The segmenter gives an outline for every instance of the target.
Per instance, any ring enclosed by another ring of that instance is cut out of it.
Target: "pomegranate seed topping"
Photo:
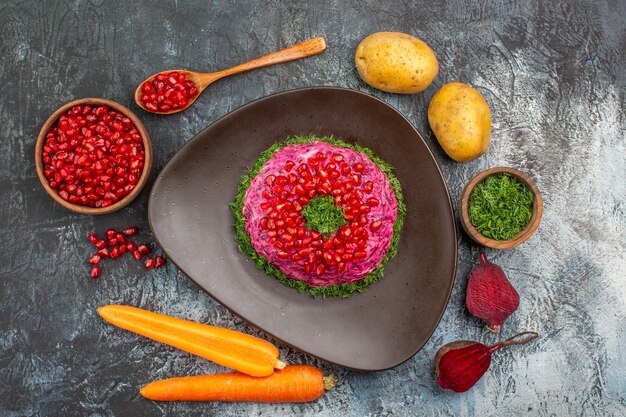
[[[96,279],[100,277],[101,271],[100,267],[96,266],[93,266],[90,273],[91,278]]]
[[[351,229],[347,226],[343,226],[340,231],[340,235],[344,240],[348,240],[350,237],[352,233]]]
[[[108,229],[106,232],[107,238],[110,239],[114,238],[116,236],[117,232],[113,229]]]
[[[293,161],[288,161],[285,165],[285,167],[284,167],[287,172],[291,171],[294,168],[295,164]]]
[[[366,257],[367,256],[365,251],[355,251],[353,256],[354,256],[355,259],[361,259]]]
[[[131,253],[133,253],[133,257],[137,260],[140,260],[142,258],[142,254],[137,250],[136,250]]]
[[[110,257],[110,253],[108,249],[106,248],[102,248],[104,249],[100,249],[97,253],[99,255],[103,258],[108,258]]]
[[[106,246],[106,241],[102,239],[101,239],[97,241],[95,245],[97,249],[104,249]]]
[[[382,222],[380,221],[373,221],[370,226],[370,230],[374,232],[378,231],[382,226]]]
[[[155,265],[156,262],[154,258],[148,258],[144,261],[144,265],[146,269],[152,269]]]
[[[113,247],[117,245],[118,243],[117,239],[116,238],[112,238],[107,240],[109,241],[107,242],[109,247]]]
[[[90,242],[95,245],[96,244],[98,240],[96,234],[94,233],[90,233],[88,237]]]
[[[332,160],[336,162],[340,162],[344,160],[343,155],[339,154],[333,154],[332,156]]]
[[[115,260],[115,259],[119,258],[120,255],[119,250],[118,248],[113,248],[110,252],[110,258]]]
[[[323,264],[319,264],[317,268],[316,269],[316,274],[319,276],[325,273],[325,268]]]
[[[133,242],[129,242],[126,244],[127,250],[131,252],[136,250],[136,244]]]
[[[357,173],[362,173],[364,170],[364,165],[361,163],[355,163],[353,167],[354,171],[359,172]]]
[[[100,260],[101,260],[101,256],[97,254],[95,254],[88,259],[88,263],[95,265],[99,264]]]
[[[380,204],[378,199],[373,197],[367,200],[367,204],[372,207],[377,206]]]

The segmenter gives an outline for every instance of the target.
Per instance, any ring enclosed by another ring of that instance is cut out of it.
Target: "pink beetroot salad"
[[[282,147],[263,165],[244,194],[242,213],[245,219],[245,229],[255,251],[283,273],[290,279],[304,282],[312,287],[320,287],[338,284],[352,284],[362,280],[379,265],[389,250],[394,232],[394,223],[398,215],[398,201],[386,174],[362,152],[345,147],[335,146],[319,140],[311,143],[293,144]],[[303,215],[303,210],[314,198],[330,198],[343,214],[343,224],[331,234],[324,234],[312,229]]]

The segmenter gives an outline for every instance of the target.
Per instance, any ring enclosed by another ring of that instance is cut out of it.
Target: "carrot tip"
[[[281,360],[277,359],[277,361],[275,365],[275,369],[277,369],[281,370],[285,368],[286,367],[286,363],[282,362]]]
[[[336,386],[337,379],[335,375],[331,374],[331,375],[323,377],[323,382],[325,391],[328,391],[334,388],[335,384]]]

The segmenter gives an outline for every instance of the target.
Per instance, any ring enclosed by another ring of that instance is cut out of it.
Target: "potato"
[[[478,91],[468,85],[458,82],[452,82],[441,87],[432,98],[428,110],[428,118],[430,126],[442,148],[451,158],[459,162],[465,162],[476,158],[485,153],[489,145],[491,129],[490,110],[486,101]]]
[[[378,32],[370,35],[361,41],[356,50],[355,61],[357,69],[362,79],[372,87],[388,92],[394,93],[413,94],[423,91],[432,83],[438,72],[438,62],[434,53],[426,43],[408,34],[396,32]]]

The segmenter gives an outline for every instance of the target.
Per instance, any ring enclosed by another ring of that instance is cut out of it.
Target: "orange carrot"
[[[275,368],[284,368],[285,364],[278,359],[279,351],[275,346],[268,342],[253,336],[232,330],[198,323],[171,317],[132,307],[119,305],[109,305],[98,308],[98,312],[104,320],[114,325],[205,358],[224,366],[231,368],[246,374],[259,377],[272,374]]]
[[[274,403],[293,402],[307,402],[316,400],[333,387],[336,381],[335,376],[324,376],[322,371],[316,367],[308,365],[292,365],[276,371],[270,376],[259,378],[235,372],[220,374],[173,378],[156,381],[145,386],[140,390],[140,394],[146,398],[156,401],[183,401],[270,402]]]

